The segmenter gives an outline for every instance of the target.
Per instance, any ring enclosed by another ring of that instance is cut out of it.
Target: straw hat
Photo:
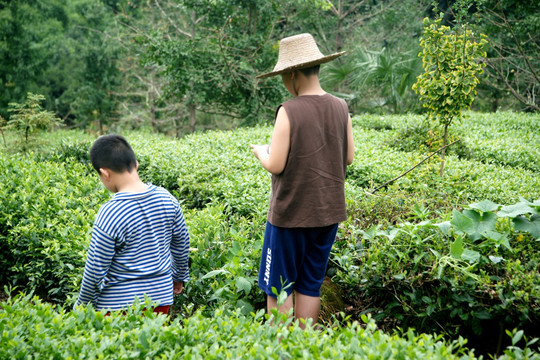
[[[278,60],[272,72],[257,76],[256,78],[264,78],[284,73],[290,71],[309,67],[328,62],[335,59],[345,53],[344,51],[325,56],[320,52],[314,39],[310,34],[306,33],[285,38],[280,41],[279,47]]]

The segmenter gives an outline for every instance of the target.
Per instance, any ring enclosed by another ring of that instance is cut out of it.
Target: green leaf
[[[242,314],[247,315],[255,309],[253,307],[248,301],[241,299],[237,301],[236,306],[236,307],[241,309]]]
[[[458,211],[457,210],[453,210],[453,218],[450,223],[451,223],[458,232],[464,233],[471,234],[475,232],[475,227],[473,221],[469,218]]]
[[[507,206],[503,206],[497,213],[497,216],[502,217],[509,217],[514,218],[520,215],[529,214],[531,214],[535,213],[535,210],[531,208],[528,204],[524,202],[521,202],[514,205]]]
[[[501,258],[503,257],[499,257],[490,255],[488,258],[493,262],[491,263],[497,264],[505,259]]]
[[[531,202],[526,199],[522,197],[519,197],[520,202],[528,204],[529,206],[536,207],[540,207],[540,199],[538,199],[534,201]]]
[[[482,319],[484,320],[491,319],[492,317],[492,316],[487,310],[483,310],[474,313],[474,317],[478,319]]]
[[[466,210],[462,213],[473,221],[473,230],[469,234],[471,239],[474,241],[478,240],[482,238],[482,233],[488,231],[494,231],[497,217],[494,212],[487,212],[482,214],[474,210]]]
[[[464,251],[463,242],[461,237],[459,237],[451,244],[450,253],[454,258],[460,259]]]
[[[467,249],[465,249],[462,254],[461,257],[462,259],[471,263],[478,263],[478,262],[480,258],[480,253],[476,251]]]
[[[513,336],[512,341],[512,345],[516,345],[522,338],[524,334],[524,331],[522,330],[518,330]]]
[[[277,303],[279,307],[280,306],[284,304],[288,296],[286,292],[282,290],[277,299]]]
[[[236,287],[238,291],[244,291],[244,292],[247,296],[251,290],[252,286],[249,280],[243,277],[238,277],[236,280]]]
[[[206,279],[211,278],[220,274],[230,274],[230,272],[226,270],[222,269],[218,269],[216,270],[210,271],[210,272],[204,275],[201,279],[202,280]]]
[[[488,212],[493,212],[499,209],[500,205],[488,200],[483,200],[483,201],[476,203],[470,204],[469,206],[470,208],[479,210],[485,213]]]
[[[531,217],[532,221],[523,216],[519,216],[511,220],[514,222],[514,228],[519,231],[526,232],[532,235],[534,239],[540,239],[540,217],[536,216]]]
[[[139,342],[143,349],[147,349],[149,348],[149,344],[148,339],[147,340],[148,335],[146,330],[143,330],[139,333],[138,338]]]
[[[507,249],[512,250],[509,243],[508,239],[507,234],[503,234],[495,231],[489,231],[483,232],[482,235],[487,239],[493,242],[494,242],[497,247],[501,245],[505,246]]]
[[[440,229],[443,234],[447,236],[447,234],[448,236],[450,231],[451,225],[449,221],[444,221],[446,222],[439,223],[434,225],[436,226]]]

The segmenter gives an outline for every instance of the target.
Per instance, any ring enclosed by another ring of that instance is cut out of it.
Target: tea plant
[[[474,336],[473,330],[499,337],[499,320],[506,329],[520,328],[528,337],[538,313],[538,207],[536,199],[540,198],[540,179],[533,166],[525,167],[518,148],[500,139],[505,135],[517,142],[521,137],[534,144],[523,148],[534,156],[536,137],[530,135],[538,115],[494,114],[487,123],[483,115],[471,113],[468,121],[457,125],[457,131],[481,139],[468,159],[455,154],[447,157],[449,165],[443,180],[438,176],[436,161],[428,162],[373,196],[365,191],[396,176],[425,156],[421,149],[400,150],[387,140],[422,118],[418,116],[395,116],[375,119],[358,116],[353,119],[356,148],[355,161],[349,168],[345,185],[349,219],[341,224],[328,271],[336,294],[346,294],[345,303],[325,314],[324,322],[332,327],[332,315],[350,305],[353,319],[360,319],[363,312],[371,312],[381,328],[391,329],[413,327],[423,331]],[[135,150],[140,164],[139,171],[144,180],[167,188],[181,200],[191,237],[191,279],[182,295],[176,297],[174,312],[178,317],[188,316],[207,326],[222,326],[204,319],[240,315],[252,322],[249,314],[265,307],[264,295],[257,287],[257,274],[270,190],[270,176],[257,163],[249,149],[249,143],[268,143],[272,127],[260,127],[192,134],[179,141],[151,133],[135,132],[125,134]],[[31,291],[46,299],[71,305],[73,293],[78,291],[92,224],[98,208],[110,197],[89,165],[86,155],[93,137],[79,132],[60,131],[46,135],[50,143],[34,154],[0,153],[0,266],[6,270],[0,273],[0,283]],[[513,153],[515,161],[501,157],[491,161],[484,145],[489,143],[503,146],[500,152]],[[205,329],[199,337],[225,335]],[[509,356],[526,357],[516,349],[507,349]],[[126,349],[141,349],[121,340]],[[295,348],[294,355],[303,354],[304,349]],[[96,331],[90,337],[104,336]],[[251,342],[250,349],[260,349]]]
[[[0,155],[0,177],[3,185],[0,189],[0,247],[4,250],[1,259],[2,275],[0,279],[2,284],[9,283],[23,289],[27,288],[50,300],[64,301],[68,295],[78,291],[79,274],[84,265],[85,252],[88,244],[91,226],[100,203],[104,203],[109,196],[95,177],[88,177],[87,167],[78,163],[34,162],[30,156],[20,159],[8,159]]]
[[[206,208],[196,211],[187,211],[185,214],[191,237],[191,280],[184,293],[177,297],[177,305],[185,315],[204,306],[206,313],[211,313],[217,308],[232,310],[239,308],[246,314],[255,309],[263,307],[265,300],[262,293],[257,286],[258,268],[265,222],[265,218],[251,219],[232,214],[226,210],[224,205],[214,204],[209,204]],[[185,309],[186,305],[191,308]]]
[[[55,307],[29,295],[19,296],[0,302],[0,358],[25,359],[31,354],[37,358],[103,358],[126,359],[138,358],[197,359],[237,359],[241,358],[260,359],[294,359],[299,358],[324,359],[381,358],[420,359],[476,359],[474,352],[466,348],[464,338],[449,343],[440,336],[416,333],[411,329],[402,336],[386,334],[378,329],[372,319],[364,315],[362,323],[350,321],[343,325],[335,324],[324,329],[317,329],[309,325],[305,331],[289,320],[279,325],[268,324],[263,310],[245,315],[237,311],[229,313],[217,309],[213,317],[205,317],[198,311],[188,318],[169,321],[167,317],[146,311],[142,317],[142,308],[149,305],[148,301],[129,309],[126,314],[114,313],[108,316],[89,307],[80,307],[72,311],[61,307]]]

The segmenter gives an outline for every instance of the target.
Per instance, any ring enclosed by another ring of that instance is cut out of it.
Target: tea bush
[[[540,122],[539,115],[533,114],[506,112],[485,114],[469,112],[464,120],[454,126],[450,134],[453,139],[461,139],[458,143],[448,148],[449,152],[458,156],[463,159],[475,160],[485,164],[494,164],[503,166],[516,167],[535,172],[540,172]],[[408,115],[379,118],[379,128],[391,126],[395,131],[388,132],[386,142],[391,147],[404,151],[433,151],[441,147],[439,143],[432,143],[436,139],[433,133],[438,131],[436,127],[427,123],[423,117],[419,116]],[[358,121],[358,125],[369,128],[371,123],[375,121],[373,116],[368,116],[365,121]]]
[[[15,157],[5,157],[0,154],[0,177],[2,185],[0,189],[0,248],[2,248],[0,284],[15,285],[22,289],[29,289],[50,300],[64,301],[68,295],[78,291],[78,282],[89,240],[91,226],[99,205],[107,200],[109,196],[103,186],[99,185],[96,177],[88,177],[88,167],[79,163],[70,161],[63,163],[33,160],[34,155]]]
[[[346,190],[349,219],[341,225],[328,272],[335,286],[345,289],[353,317],[360,318],[362,312],[372,312],[380,325],[389,329],[400,325],[441,332],[474,334],[472,329],[499,330],[499,319],[507,330],[537,318],[538,242],[525,229],[537,226],[537,215],[526,213],[508,217],[498,217],[496,231],[507,235],[512,251],[504,245],[495,246],[497,253],[458,232],[452,223],[444,233],[437,224],[449,221],[471,209],[466,205],[487,199],[500,204],[516,204],[521,196],[530,201],[540,198],[540,177],[533,167],[522,166],[521,150],[503,137],[526,139],[525,152],[536,153],[538,138],[530,134],[539,116],[500,114],[472,114],[454,130],[480,140],[469,159],[454,155],[447,157],[446,175],[442,178],[437,175],[437,158],[425,163],[410,173],[371,196],[370,190],[405,171],[426,156],[422,150],[401,151],[388,141],[405,127],[412,127],[422,118],[415,116],[366,117],[358,116],[353,119],[356,149],[355,162],[347,169]],[[190,257],[192,277],[183,294],[176,297],[175,311],[191,318],[233,316],[239,308],[245,319],[250,319],[249,313],[264,307],[264,294],[257,289],[256,278],[270,192],[270,176],[251,154],[249,143],[269,143],[272,130],[268,125],[231,131],[216,131],[194,134],[175,140],[160,135],[138,132],[124,134],[133,146],[140,164],[139,171],[143,180],[168,188],[181,201],[192,240]],[[93,136],[75,132],[60,131],[50,134],[50,147],[24,156],[12,152],[0,154],[0,264],[0,283],[31,291],[45,298],[69,305],[79,287],[92,224],[98,208],[111,196],[99,182],[86,157]],[[480,158],[486,142],[502,144],[501,153],[514,151],[516,162],[502,156],[496,162]],[[464,249],[479,253],[478,262],[473,264],[456,255],[460,247],[456,241],[460,235]],[[494,213],[505,209],[500,205]]]
[[[217,311],[214,317],[207,317],[198,312],[185,319],[176,319],[169,323],[168,317],[147,311],[141,316],[143,306],[150,305],[144,303],[129,310],[125,315],[117,313],[107,316],[88,307],[80,307],[72,311],[57,307],[28,296],[16,296],[0,303],[0,358],[27,359],[29,354],[36,358],[107,358],[121,359],[144,358],[187,359],[238,359],[242,358],[259,359],[340,359],[363,358],[436,359],[476,359],[475,354],[464,346],[466,341],[461,338],[453,342],[446,342],[439,336],[416,333],[410,329],[403,336],[389,335],[377,329],[375,323],[367,317],[363,317],[364,323],[350,322],[321,329],[316,329],[310,326],[304,331],[288,320],[279,325],[268,325],[263,310],[245,315],[239,312],[228,313]],[[514,358],[520,359],[533,358],[525,354]]]
[[[176,297],[177,306],[183,314],[187,315],[200,307],[204,308],[206,314],[211,314],[217,308],[232,310],[239,308],[245,314],[265,306],[265,296],[257,287],[258,267],[266,218],[262,216],[258,218],[246,218],[226,210],[224,204],[210,204],[202,210],[189,210],[185,212],[186,223],[188,224],[191,238],[190,264],[191,268],[191,281],[182,294]]]
[[[179,141],[169,140],[162,140],[155,136],[134,134],[128,138],[139,158],[141,176],[146,180],[165,187],[177,194],[187,208],[202,209],[209,202],[221,202],[237,213],[250,216],[256,213],[262,214],[266,211],[270,188],[270,176],[257,163],[248,146],[252,143],[267,143],[271,132],[270,128],[260,127],[251,129],[240,129],[233,131],[218,131],[189,135]]]

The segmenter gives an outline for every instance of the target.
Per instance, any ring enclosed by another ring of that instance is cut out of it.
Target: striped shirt
[[[145,294],[160,305],[173,305],[173,281],[189,281],[188,257],[189,249],[189,236],[181,208],[177,200],[165,189],[149,184],[148,190],[141,193],[120,192],[115,194],[112,199],[103,205],[99,210],[94,224],[79,296],[75,305],[91,303],[97,309],[119,310],[131,305],[137,296],[143,302]]]

